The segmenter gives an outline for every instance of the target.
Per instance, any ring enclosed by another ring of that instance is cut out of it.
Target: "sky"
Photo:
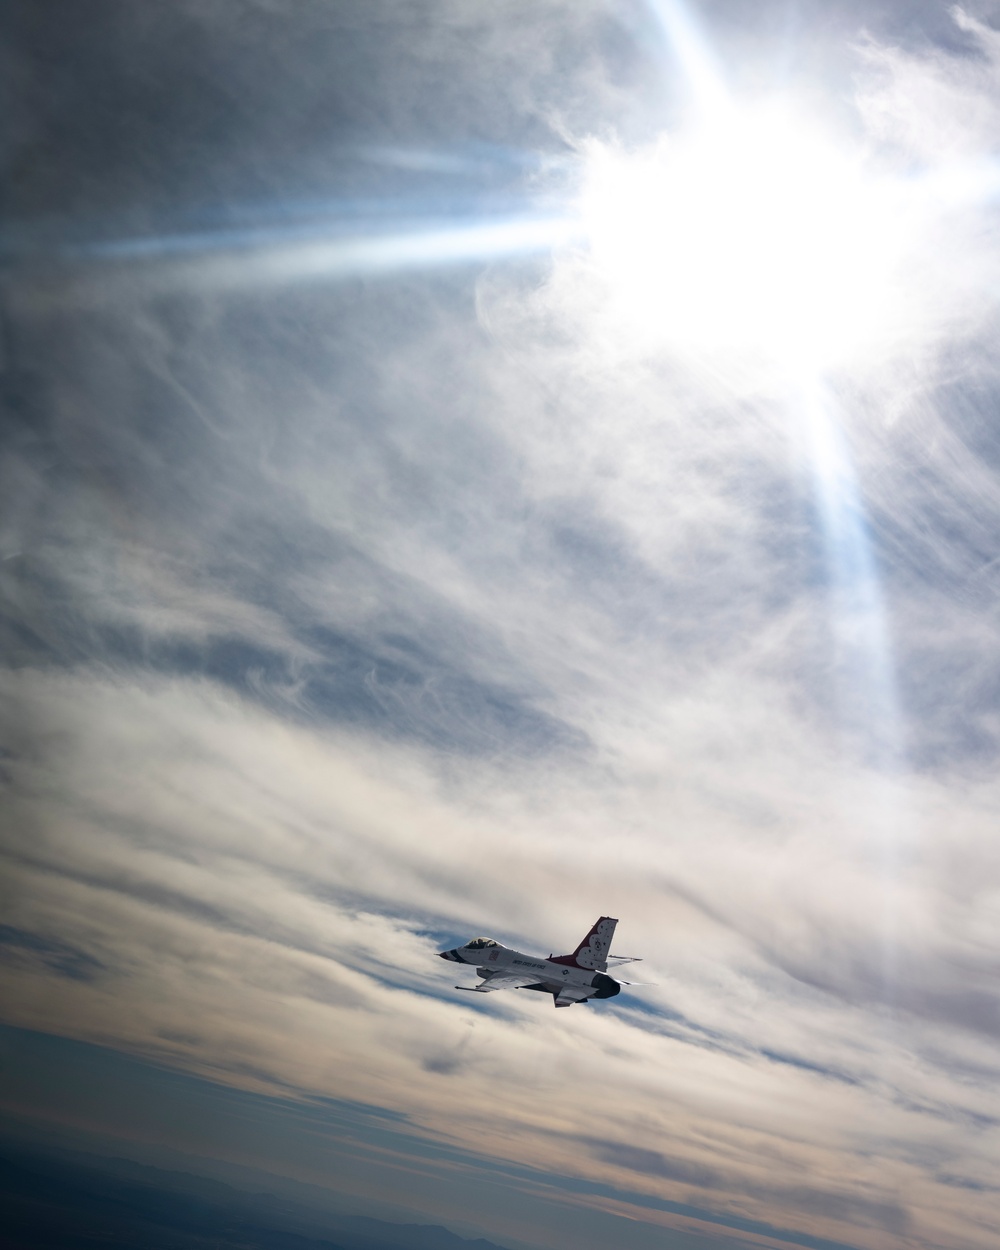
[[[0,544],[2,776],[0,1015],[6,1133],[261,1187],[318,1186],[338,1210],[444,1227],[509,1248],[987,1250],[1000,1223],[1000,995],[1000,428],[1000,218],[1000,9],[993,5],[714,0],[422,0],[301,6],[278,0],[182,0],[168,6],[20,2],[3,15],[6,214],[0,238]],[[615,951],[641,957],[638,988],[559,1012],[541,995],[468,996],[436,953],[480,933],[540,955],[573,949],[599,915],[619,917]]]

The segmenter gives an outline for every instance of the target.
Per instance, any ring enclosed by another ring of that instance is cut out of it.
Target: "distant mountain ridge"
[[[337,1214],[266,1193],[249,1193],[212,1179],[118,1159],[90,1160],[59,1151],[58,1156],[23,1150],[6,1141],[0,1145],[0,1204],[5,1212],[0,1234],[0,1250],[227,1250],[504,1250],[486,1239],[465,1239],[441,1226],[391,1223],[368,1217]]]

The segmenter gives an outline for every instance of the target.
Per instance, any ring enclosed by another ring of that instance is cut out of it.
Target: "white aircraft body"
[[[490,938],[482,937],[472,939],[462,947],[439,953],[441,958],[455,962],[478,965],[477,974],[483,979],[476,987],[458,986],[454,988],[483,993],[507,988],[528,989],[551,994],[556,1007],[566,1007],[592,999],[606,999],[618,995],[622,983],[607,974],[608,963],[617,964],[635,962],[635,958],[609,955],[611,942],[618,920],[610,917],[600,917],[573,954],[543,958],[524,954],[506,947]]]

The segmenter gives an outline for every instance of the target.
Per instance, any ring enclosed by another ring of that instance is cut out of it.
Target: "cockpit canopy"
[[[466,949],[476,950],[491,947],[495,947],[499,945],[495,940],[485,937],[479,937],[469,941],[466,945]]]

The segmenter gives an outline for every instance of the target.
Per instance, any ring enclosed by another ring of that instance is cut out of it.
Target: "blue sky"
[[[0,931],[3,1019],[17,1067],[39,1063],[68,1090],[66,1107],[15,1104],[18,1121],[95,1133],[93,1150],[160,1149],[326,1187],[333,1197],[518,1246],[624,1246],[989,1247],[997,1219],[997,1009],[1000,492],[996,408],[998,39],[992,7],[587,3],[493,6],[430,0],[413,7],[176,5],[169,11],[97,9],[86,32],[17,8],[11,26],[13,207],[4,237],[3,642],[4,925]],[[617,944],[654,984],[573,1011],[553,1012],[539,996],[464,996],[435,952],[477,932],[540,953],[572,948],[600,914],[620,916]],[[182,1128],[164,1112],[164,1081],[187,1108],[219,1099],[256,1134]],[[95,1109],[86,1065],[97,1065],[109,1096]],[[361,1106],[353,1125],[325,1110]]]

